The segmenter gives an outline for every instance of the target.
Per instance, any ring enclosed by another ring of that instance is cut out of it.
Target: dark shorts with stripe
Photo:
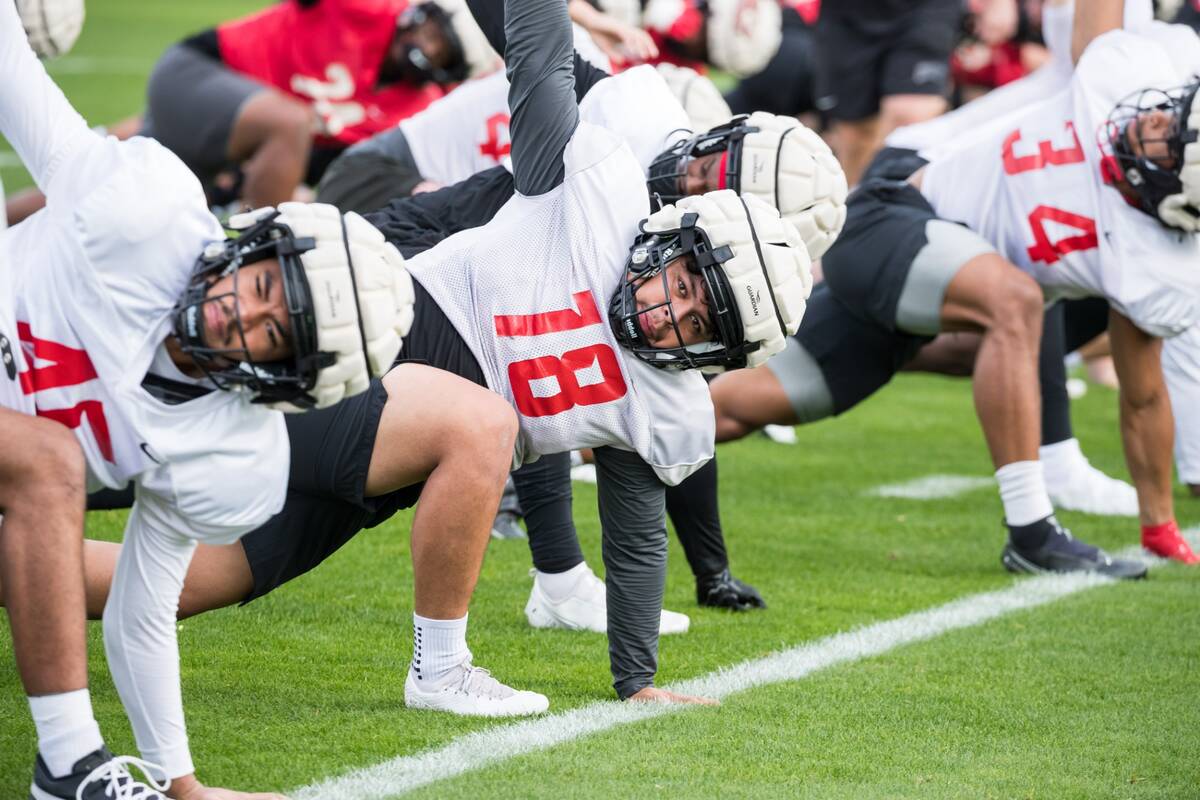
[[[388,396],[381,382],[375,379],[367,391],[324,410],[287,416],[292,455],[288,494],[283,511],[241,539],[254,579],[254,588],[243,602],[248,602],[313,569],[361,531],[380,525],[400,510],[415,505],[425,484],[415,484],[378,497],[365,497],[365,485],[371,458],[376,447],[402,447],[403,443],[377,441],[380,418]],[[444,314],[419,284],[415,284],[417,299],[415,319],[398,363],[422,363],[450,371],[480,385],[487,385],[476,360]]]

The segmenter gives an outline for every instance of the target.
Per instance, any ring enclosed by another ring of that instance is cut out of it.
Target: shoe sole
[[[544,713],[548,710],[548,700],[545,707],[507,710],[499,709],[485,711],[481,710],[467,711],[433,702],[428,702],[423,698],[406,695],[405,704],[407,708],[415,710],[426,710],[453,714],[457,716],[495,718],[506,717],[532,716]]]

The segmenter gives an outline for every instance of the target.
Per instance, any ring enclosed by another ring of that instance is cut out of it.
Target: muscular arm
[[[1103,33],[1123,27],[1125,0],[1076,0],[1071,49],[1073,63],[1078,63],[1079,59],[1090,42]]]
[[[14,3],[0,1],[0,131],[8,140],[43,193],[52,198],[52,184],[59,167],[81,147],[100,140],[49,77],[29,46]]]
[[[1162,342],[1137,328],[1128,318],[1113,310],[1109,319],[1109,331],[1114,361],[1120,382],[1120,414],[1121,430],[1127,464],[1138,494],[1141,524],[1146,525],[1160,524],[1174,519],[1171,491],[1171,468],[1174,430],[1172,412],[1161,366]]]
[[[657,667],[658,632],[665,584],[667,549],[664,488],[651,467],[636,453],[604,447],[595,450],[599,508],[603,533],[603,551],[606,573],[609,648],[614,687],[621,698],[625,699],[653,683]]]

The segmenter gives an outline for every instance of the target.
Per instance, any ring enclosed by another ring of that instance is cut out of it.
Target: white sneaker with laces
[[[556,602],[539,585],[537,570],[530,570],[534,580],[530,597],[525,608],[525,613],[530,625],[536,628],[553,628],[589,631],[599,633],[607,633],[606,586],[592,571],[586,566],[569,595]],[[688,615],[663,609],[660,618],[660,636],[687,632],[690,622]]]
[[[460,715],[494,717],[535,715],[545,712],[549,705],[547,697],[535,692],[514,689],[493,678],[488,670],[474,666],[468,661],[464,661],[436,686],[426,688],[418,685],[410,668],[405,684],[405,703],[408,708],[444,711]]]
[[[1047,490],[1051,501],[1056,509],[1078,511],[1091,514],[1136,517],[1140,511],[1135,487],[1124,481],[1108,476],[1090,464],[1074,439],[1051,447],[1063,447],[1062,456],[1047,458],[1043,456]],[[1041,448],[1044,455],[1048,448]]]

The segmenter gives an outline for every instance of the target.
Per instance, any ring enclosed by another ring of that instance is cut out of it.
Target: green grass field
[[[789,682],[732,695],[721,705],[632,724],[500,763],[417,791],[418,797],[649,797],[1200,798],[1195,742],[1200,726],[1200,571],[1171,566],[1154,569],[1150,581],[1096,588],[1054,603]],[[673,541],[666,605],[692,615],[692,631],[661,642],[661,684],[673,683],[805,642],[1014,584],[998,563],[1003,536],[999,499],[989,487],[937,502],[873,497],[871,488],[933,474],[984,476],[991,474],[966,382],[906,375],[848,417],[803,428],[797,447],[778,446],[758,437],[721,448],[722,502],[734,571],[762,591],[771,608],[739,616],[695,607],[689,568]],[[291,790],[357,768],[443,746],[467,734],[509,725],[405,710],[402,684],[411,649],[411,579],[407,535],[410,516],[403,515],[355,540],[320,569],[243,609],[228,609],[179,624],[184,693],[192,745],[202,781],[247,789]],[[530,586],[528,549],[520,541],[492,543],[471,611],[470,642],[478,662],[509,683],[547,693],[556,712],[613,698],[604,636],[529,629],[521,611]],[[162,47],[184,34],[256,4],[228,2],[196,4],[90,0],[87,30],[75,52],[51,70],[90,121],[103,122],[137,112],[145,76]],[[35,746],[33,727],[13,663],[6,625],[0,625],[0,799],[25,797]],[[1095,388],[1074,406],[1077,432],[1094,464],[1122,476],[1114,394]],[[92,691],[100,725],[116,752],[133,752],[132,737],[106,669],[98,626],[90,629]],[[1112,550],[1136,543],[1136,521],[1062,514],[1077,534]],[[594,489],[576,485],[577,519],[590,564],[601,567]],[[88,536],[118,540],[124,515],[100,512],[88,518]],[[1183,525],[1200,524],[1200,503],[1177,493],[1178,516]],[[7,168],[2,175],[10,190],[26,179]]]

